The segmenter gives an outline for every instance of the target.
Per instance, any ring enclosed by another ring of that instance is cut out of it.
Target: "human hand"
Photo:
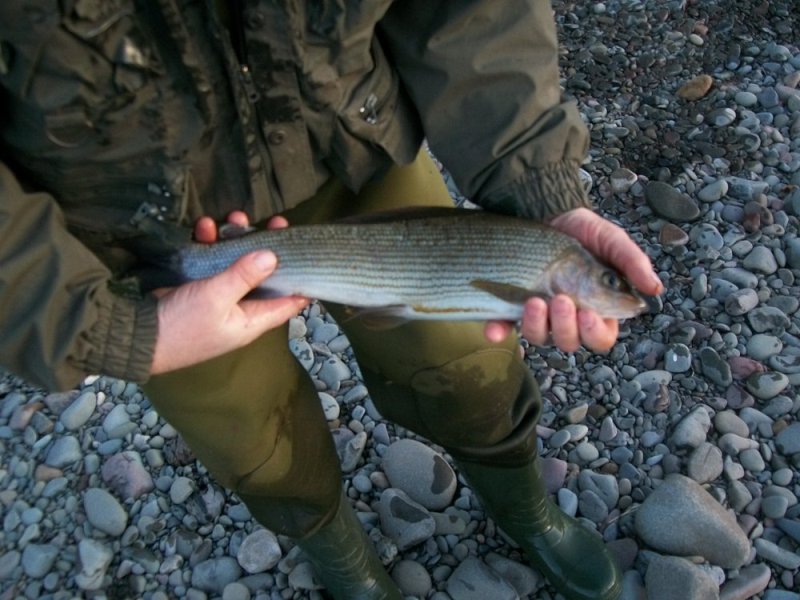
[[[264,251],[246,254],[224,271],[210,278],[192,282],[173,288],[161,289],[154,292],[158,297],[158,332],[150,374],[164,373],[203,362],[249,344],[264,333],[283,324],[307,305],[309,299],[294,296],[265,300],[245,299],[246,295],[274,271],[278,261],[273,253]],[[195,226],[195,236],[198,241],[209,243],[215,242],[219,233],[213,219],[202,217]],[[228,223],[247,227],[248,221],[246,214],[237,211],[229,216]],[[289,225],[284,218],[276,217],[269,222],[268,227],[277,228]]]
[[[548,302],[538,298],[531,298],[525,305],[521,328],[522,335],[532,344],[541,346],[553,344],[563,351],[570,352],[577,350],[581,344],[594,351],[604,352],[613,347],[619,332],[618,320],[612,319],[603,319],[596,312],[586,309],[577,309],[573,301],[565,295],[557,295]],[[657,295],[663,292],[663,284],[653,270],[649,258],[627,234],[623,229],[586,208],[579,208],[557,216],[548,224],[581,242],[586,249],[602,261],[619,270],[634,288],[647,295]],[[485,335],[489,341],[500,342],[511,333],[513,324],[500,321],[493,321],[486,324]]]

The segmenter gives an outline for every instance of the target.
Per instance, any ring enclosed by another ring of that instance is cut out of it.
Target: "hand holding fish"
[[[602,318],[592,309],[577,309],[574,302],[566,295],[558,294],[548,302],[540,298],[532,298],[526,302],[522,321],[521,334],[534,345],[553,344],[565,352],[575,351],[582,344],[595,351],[607,351],[614,345],[618,334],[618,320],[611,318]],[[618,269],[638,291],[648,295],[657,295],[663,292],[663,284],[654,271],[647,256],[623,229],[584,207],[557,216],[550,222],[550,226],[580,241],[585,248],[605,263]],[[487,338],[493,341],[503,340],[511,332],[513,325],[506,322],[494,321],[487,324],[486,332]]]
[[[248,254],[240,258],[227,269],[207,279],[191,282],[172,288],[163,288],[154,292],[158,297],[158,320],[159,328],[151,370],[152,374],[164,373],[199,363],[246,345],[267,331],[281,325],[304,308],[308,300],[297,295],[265,300],[243,298],[273,273],[277,266],[277,260],[273,252],[261,251]],[[195,237],[202,242],[214,242],[217,237],[216,224],[209,218],[199,220],[195,230]],[[232,213],[228,220],[233,225],[247,226],[247,217],[242,213]],[[287,226],[285,220],[274,219],[269,225],[274,228]]]

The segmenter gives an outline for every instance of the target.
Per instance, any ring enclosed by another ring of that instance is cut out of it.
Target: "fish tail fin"
[[[158,238],[141,237],[125,245],[126,249],[132,252],[137,257],[138,261],[127,274],[138,279],[140,288],[144,293],[160,287],[174,287],[189,281],[182,273],[182,256],[180,247]]]

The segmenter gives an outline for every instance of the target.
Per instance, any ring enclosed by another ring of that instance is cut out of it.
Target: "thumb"
[[[277,258],[274,253],[267,251],[259,251],[242,256],[227,269],[209,280],[209,284],[217,288],[220,298],[229,300],[234,303],[240,300],[257,286],[266,278],[273,273],[277,265]]]

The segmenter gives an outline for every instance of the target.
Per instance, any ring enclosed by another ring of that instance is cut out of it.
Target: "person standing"
[[[656,295],[662,288],[645,255],[623,231],[594,213],[578,175],[589,138],[575,106],[560,99],[556,29],[548,1],[273,2],[261,0],[159,2],[73,0],[59,3],[8,1],[0,10],[0,364],[50,389],[68,389],[90,372],[140,382],[156,409],[175,427],[217,480],[238,494],[261,525],[295,539],[315,565],[321,580],[335,598],[401,598],[342,494],[340,466],[311,380],[287,349],[287,321],[308,303],[304,298],[249,300],[246,294],[275,269],[276,257],[267,251],[248,255],[214,278],[144,294],[136,277],[142,241],[168,247],[190,239],[214,242],[219,222],[290,224],[312,223],[399,207],[450,205],[450,197],[433,162],[420,146],[424,138],[467,196],[488,210],[546,222],[571,235],[627,275],[640,291]],[[510,323],[412,323],[378,334],[357,318],[341,320],[376,406],[384,416],[444,447],[476,490],[489,512],[557,589],[569,599],[612,599],[620,594],[619,572],[599,539],[559,511],[547,498],[536,458],[535,426],[542,405],[534,379],[520,358]],[[606,351],[616,340],[617,325],[560,297],[529,301],[520,331],[533,343],[553,342],[567,352],[581,345]],[[342,316],[342,307],[328,305],[331,314]]]

